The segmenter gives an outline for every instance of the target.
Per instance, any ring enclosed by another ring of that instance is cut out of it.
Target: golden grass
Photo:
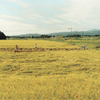
[[[96,99],[94,100],[100,99],[100,95],[99,97],[100,91],[100,80],[96,80],[91,77],[87,77],[86,75],[78,74],[69,74],[67,75],[60,75],[42,76],[36,77],[32,76],[28,77],[24,76],[18,76],[6,77],[0,78],[0,99],[33,99],[52,99],[57,99],[55,100],[64,99],[79,99],[77,100],[84,99]]]
[[[92,99],[99,100],[100,98],[100,51],[98,50],[79,50],[65,51],[61,50],[59,51],[33,52],[18,52],[0,51],[0,99],[7,100],[13,99],[28,100],[26,99],[32,100],[36,100],[38,99],[42,100],[46,99],[46,100],[50,99],[55,100],[63,100],[67,99],[80,100],[86,99],[84,100]],[[0,42],[0,48],[3,47],[12,47],[16,44],[17,44],[21,47],[27,47],[32,48],[32,44],[34,48],[34,44],[37,43],[39,47],[43,47],[42,46],[51,48],[51,47],[55,46],[61,48],[65,48],[66,44],[68,48],[74,48],[75,46],[74,47],[70,45],[70,46],[65,43],[60,43],[47,41],[39,40],[9,40],[5,41]],[[2,42],[2,46],[1,43],[1,42]]]
[[[0,40],[0,48],[4,48],[2,47],[7,48],[15,48],[15,45],[18,45],[19,48],[34,48],[34,45],[37,44],[37,47],[40,48],[72,48],[77,47],[78,49],[78,46],[75,46],[69,45],[66,43],[60,43],[53,41],[37,40]]]

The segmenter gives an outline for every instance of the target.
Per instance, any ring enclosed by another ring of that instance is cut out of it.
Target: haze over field
[[[71,31],[67,29],[71,27],[73,28],[73,31],[77,31],[93,29],[100,29],[100,25],[99,24],[100,20],[100,16],[99,12],[100,6],[99,7],[100,1],[98,0],[1,0],[0,5],[0,30],[4,32],[7,35],[18,35],[23,34],[36,33],[45,34],[55,32],[62,32]]]

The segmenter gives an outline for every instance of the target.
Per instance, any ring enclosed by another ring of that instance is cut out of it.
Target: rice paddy
[[[86,99],[84,100],[92,99],[99,100],[100,98],[100,49],[91,49],[81,50],[80,46],[76,45],[72,45],[65,42],[50,41],[44,40],[0,40],[0,99],[3,100],[13,100],[17,99],[22,100],[38,100],[36,99],[43,100],[77,100],[75,99],[80,100]],[[15,46],[17,43],[19,50],[19,52],[14,52]],[[35,44],[37,44],[37,48],[35,50],[34,47]]]

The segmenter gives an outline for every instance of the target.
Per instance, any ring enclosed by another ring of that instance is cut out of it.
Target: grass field
[[[86,48],[90,49],[94,49],[96,46],[100,46],[100,36],[98,37],[72,37],[72,39],[70,38],[56,38],[50,39],[46,39],[45,40],[49,41],[47,40],[51,41],[55,41],[69,44],[70,46],[70,44],[74,46],[74,45],[77,46],[85,45],[86,47]],[[43,39],[43,40],[44,40],[44,39]]]
[[[24,52],[4,51],[0,51],[0,99],[3,100],[13,100],[17,99],[24,100],[30,99],[28,100],[38,100],[36,99],[45,100],[84,100],[82,99],[87,100],[91,99],[94,100],[99,100],[100,98],[100,48],[99,50],[95,49],[91,49],[92,47],[87,50],[74,50],[66,51],[68,50],[48,51],[44,51],[28,52]],[[16,43],[17,44],[19,48],[34,48],[34,44],[37,44],[38,49],[39,48],[80,48],[81,43],[79,44],[80,43],[73,45],[69,44],[67,40],[65,40],[62,42],[59,40],[58,42],[54,40],[53,41],[49,40],[50,41],[44,40],[0,40],[0,48],[15,48]],[[84,40],[83,42],[89,42],[88,40]],[[99,46],[99,39],[97,42]],[[76,43],[77,41],[74,40]],[[95,43],[94,46],[96,46]]]

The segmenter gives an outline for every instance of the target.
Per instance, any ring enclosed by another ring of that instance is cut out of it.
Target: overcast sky
[[[100,0],[0,0],[0,31],[4,32],[7,35],[15,35],[31,33],[39,33],[43,34],[55,32],[68,31],[71,31],[67,29],[72,27],[73,31],[77,31],[87,29],[100,29]]]

